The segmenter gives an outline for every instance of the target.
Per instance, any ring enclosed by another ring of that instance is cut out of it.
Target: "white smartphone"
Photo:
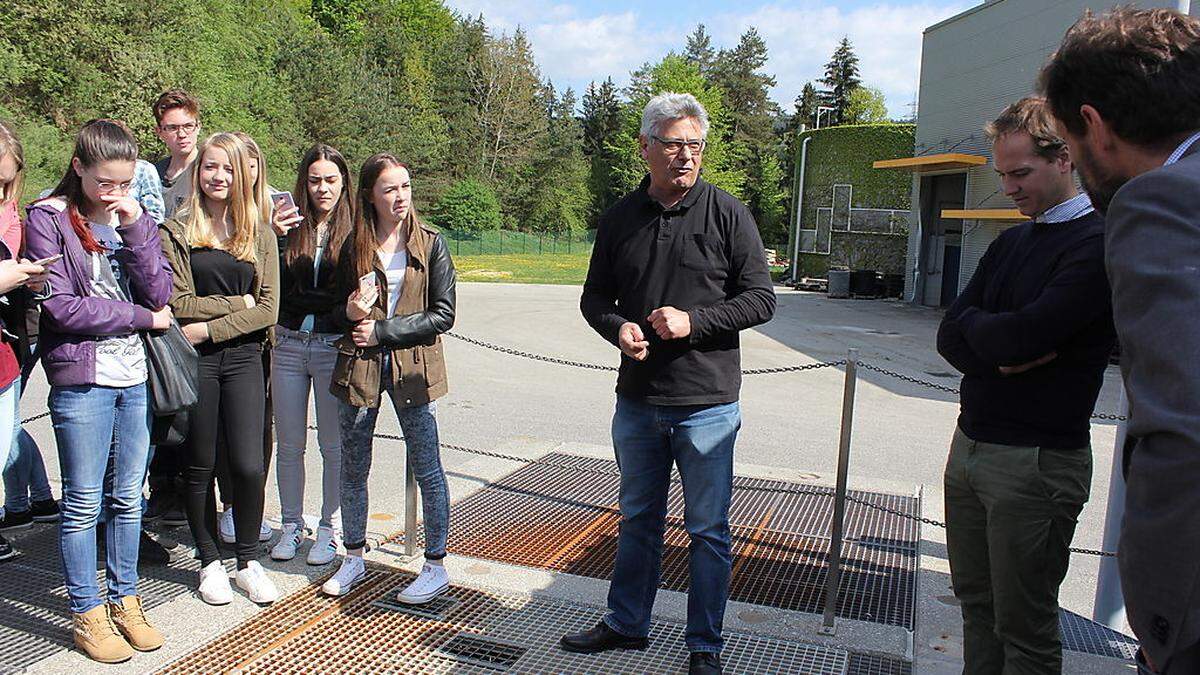
[[[358,281],[360,290],[364,290],[369,287],[374,289],[377,285],[377,280],[374,272],[370,272],[360,277]]]
[[[32,262],[32,264],[41,266],[45,266],[52,263],[57,261],[63,257],[62,253],[43,258]]]

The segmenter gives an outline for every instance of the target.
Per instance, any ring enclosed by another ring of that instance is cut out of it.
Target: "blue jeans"
[[[435,560],[445,558],[449,519],[449,496],[444,471],[441,464],[435,402],[417,406],[403,407],[391,396],[405,440],[408,465],[412,467],[421,495],[425,541],[425,558]],[[368,499],[367,487],[372,457],[373,435],[380,408],[356,408],[339,400],[339,413],[342,443],[341,499],[344,545],[347,550],[357,550],[365,546]],[[390,362],[388,358],[381,372],[385,392],[392,396]],[[403,478],[393,484],[404,485]]]
[[[12,384],[17,390],[13,406],[16,438],[9,461],[3,472],[3,480],[5,491],[4,508],[6,512],[23,512],[29,510],[31,501],[47,501],[53,498],[41,452],[35,440],[19,424],[19,400],[24,391],[23,386],[26,379],[26,373],[33,367],[27,366],[21,377]],[[6,404],[0,403],[2,414],[6,414],[9,409]],[[8,429],[0,420],[0,429]]]
[[[690,538],[688,617],[685,638],[688,649],[694,652],[719,652],[723,645],[721,634],[732,564],[728,516],[732,486],[734,445],[741,422],[738,402],[705,406],[660,406],[618,396],[612,427],[613,444],[620,471],[620,524],[617,552],[604,620],[611,629],[630,637],[648,636],[653,605],[659,584],[669,483],[674,462],[682,479],[685,504],[684,522]]]
[[[62,481],[60,543],[70,609],[74,613],[83,613],[101,604],[96,572],[96,524],[103,508],[106,522],[106,573],[109,602],[119,602],[122,597],[136,595],[137,569],[142,510],[142,488],[149,460],[151,415],[148,404],[147,388],[145,383],[123,388],[94,385],[51,387],[49,406],[57,443]]]

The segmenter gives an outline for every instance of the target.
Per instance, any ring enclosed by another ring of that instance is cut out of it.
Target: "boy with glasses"
[[[151,108],[156,120],[156,133],[170,153],[155,163],[162,184],[166,218],[172,217],[179,206],[191,191],[191,166],[197,155],[197,140],[200,128],[198,100],[183,89],[172,89],[162,94]]]

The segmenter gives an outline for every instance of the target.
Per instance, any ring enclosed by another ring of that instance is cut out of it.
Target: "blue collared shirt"
[[[1093,211],[1094,207],[1086,193],[1079,193],[1074,197],[1050,208],[1034,218],[1034,222],[1051,224],[1065,222],[1079,218]]]
[[[1187,139],[1179,146],[1177,147],[1164,163],[1164,166],[1176,163],[1190,148],[1197,140],[1200,140],[1200,132],[1197,132]]]

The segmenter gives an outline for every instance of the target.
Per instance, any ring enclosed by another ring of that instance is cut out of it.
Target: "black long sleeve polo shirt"
[[[601,216],[580,305],[583,316],[600,335],[616,346],[620,326],[627,322],[638,323],[649,343],[649,356],[640,363],[622,354],[616,392],[621,395],[657,405],[711,405],[738,401],[741,379],[739,331],[770,321],[775,309],[775,296],[760,235],[750,212],[737,199],[700,178],[679,203],[666,210],[648,194],[649,178]],[[647,318],[651,312],[666,305],[689,313],[692,334],[686,338],[664,341],[656,335]]]

